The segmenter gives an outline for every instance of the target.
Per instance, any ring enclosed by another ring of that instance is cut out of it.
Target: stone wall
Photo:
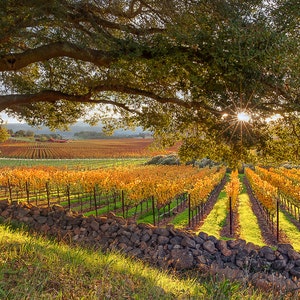
[[[14,220],[27,224],[31,229],[66,241],[102,249],[103,251],[117,249],[129,255],[146,261],[151,264],[164,268],[173,268],[179,270],[183,270],[195,268],[204,273],[227,278],[231,280],[248,281],[255,286],[265,290],[292,291],[298,292],[300,288],[300,253],[295,251],[290,244],[279,244],[276,251],[269,247],[259,247],[251,243],[247,243],[243,240],[219,240],[204,233],[195,236],[190,232],[176,229],[172,226],[157,227],[147,224],[137,224],[111,214],[100,217],[91,216],[87,217],[67,211],[62,207],[56,205],[51,208],[40,208],[25,204],[12,204],[12,206],[3,200],[0,204],[0,215],[3,219]]]

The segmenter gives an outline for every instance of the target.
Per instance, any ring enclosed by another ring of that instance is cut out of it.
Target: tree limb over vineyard
[[[4,0],[0,5],[0,78],[1,82],[0,109],[33,125],[43,124],[55,128],[63,128],[81,118],[93,124],[99,121],[106,123],[108,128],[115,126],[140,126],[153,131],[156,138],[165,146],[178,140],[183,142],[180,152],[182,158],[189,159],[207,156],[211,158],[233,163],[251,161],[267,157],[267,159],[300,161],[298,151],[289,151],[289,157],[279,157],[278,153],[285,153],[285,135],[276,133],[297,134],[294,138],[298,140],[300,102],[299,79],[299,1],[246,1],[142,0],[105,1],[77,0],[50,0],[40,4],[35,1]],[[277,114],[281,116],[280,121],[266,122],[267,118],[272,118]],[[246,114],[250,119],[238,118]]]

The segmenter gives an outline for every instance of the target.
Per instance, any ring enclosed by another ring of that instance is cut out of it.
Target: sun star
[[[243,122],[249,122],[250,120],[250,115],[245,112],[241,111],[243,112],[239,112],[237,115],[237,120]]]

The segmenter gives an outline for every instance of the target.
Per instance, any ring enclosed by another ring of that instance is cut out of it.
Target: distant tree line
[[[36,134],[33,130],[25,130],[21,129],[16,131],[11,130],[13,129],[8,129],[3,125],[0,129],[0,142],[4,142],[6,140],[10,138],[26,138],[31,139],[37,141],[47,141],[51,139],[59,140],[63,138],[59,133],[40,134]],[[124,135],[107,135],[103,132],[89,131],[74,132],[74,139],[108,139],[125,138],[129,138],[136,137],[145,138],[146,134],[142,132],[141,133]]]
[[[102,132],[90,131],[81,131],[79,132],[74,133],[74,138],[81,139],[110,139],[123,138],[127,138],[138,137],[145,138],[147,134],[143,133],[134,134],[124,135],[106,135],[106,134]]]
[[[61,139],[62,137],[61,135],[56,133],[44,134],[35,134],[35,132],[31,130],[18,130],[14,132],[12,129],[8,129],[8,130],[5,129],[7,132],[9,136],[7,137],[22,138],[29,138],[33,139],[37,141],[46,141],[50,139]]]

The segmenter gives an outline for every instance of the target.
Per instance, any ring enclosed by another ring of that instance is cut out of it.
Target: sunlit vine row
[[[245,174],[257,199],[271,214],[274,214],[276,210],[276,199],[278,194],[277,189],[276,187],[275,187],[267,181],[262,179],[259,175],[249,168],[245,168]]]
[[[286,170],[275,171],[275,169],[266,170],[266,169],[258,167],[256,167],[257,172],[266,180],[271,184],[279,189],[280,193],[284,195],[286,197],[288,197],[289,201],[294,204],[299,206],[300,204],[300,183],[290,178],[291,175],[296,173],[289,172],[291,171],[284,169]]]
[[[294,169],[278,168],[271,168],[270,170],[277,173],[281,174],[286,177],[292,180],[294,183],[299,184],[300,184],[300,170],[298,169],[292,168]]]
[[[237,206],[238,196],[241,190],[242,186],[238,176],[238,170],[235,170],[231,172],[230,176],[230,180],[226,183],[225,188],[226,193],[228,198],[231,198],[231,201],[233,210],[236,210]]]
[[[9,168],[2,168],[0,176],[0,186],[8,188],[12,188],[16,191],[21,191],[29,188],[31,192],[43,190],[47,187],[52,190],[59,190],[63,191],[68,188],[71,192],[82,192],[92,193],[95,188],[99,191],[105,193],[113,191],[123,191],[125,195],[126,206],[136,204],[145,199],[154,196],[157,203],[157,207],[162,207],[172,200],[175,196],[189,190],[198,181],[208,175],[213,174],[218,170],[215,168],[208,168],[200,169],[189,166],[147,166],[143,167],[120,167],[109,169],[101,169],[85,171],[79,170],[64,170],[52,167],[41,167],[29,168],[23,167],[11,169]]]
[[[217,172],[213,174],[204,177],[197,180],[191,189],[187,190],[190,195],[190,199],[191,207],[193,209],[199,205],[206,202],[210,194],[214,189],[220,182],[225,175],[226,170],[224,166]]]

